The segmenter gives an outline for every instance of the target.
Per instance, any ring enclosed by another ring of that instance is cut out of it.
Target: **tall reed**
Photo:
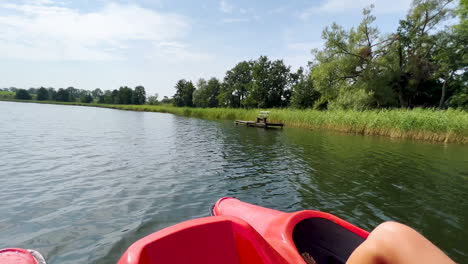
[[[329,130],[368,135],[378,135],[392,137],[444,142],[468,143],[468,112],[460,110],[451,109],[443,111],[432,109],[404,109],[355,111],[351,110],[329,111],[304,110],[294,109],[245,109],[223,108],[194,108],[176,107],[169,105],[121,105],[68,103],[49,101],[39,103],[46,103],[78,105],[111,108],[125,110],[170,113],[185,116],[210,119],[243,120],[254,120],[260,111],[270,111],[269,119],[273,122],[283,122],[286,126],[313,129]]]

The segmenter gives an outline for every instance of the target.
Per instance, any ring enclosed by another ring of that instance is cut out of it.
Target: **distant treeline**
[[[356,28],[346,29],[335,23],[323,30],[324,49],[311,51],[315,59],[305,69],[301,68],[294,72],[280,60],[271,60],[264,56],[254,60],[240,62],[233,68],[227,71],[222,81],[215,78],[208,80],[200,79],[195,84],[184,79],[177,82],[173,102],[174,106],[206,107],[259,108],[286,107],[326,109],[351,109],[358,110],[382,108],[406,108],[421,107],[445,109],[449,107],[460,108],[468,108],[468,76],[467,72],[468,58],[467,54],[468,38],[468,0],[461,0],[459,4],[449,0],[415,0],[405,19],[400,20],[397,30],[390,34],[381,34],[373,24],[376,18],[372,13],[373,6],[363,10],[363,20]],[[456,25],[447,26],[446,20],[457,21]]]
[[[91,91],[87,90],[79,89],[73,87],[54,89],[56,88],[47,88],[43,87],[37,88],[22,89],[13,87],[0,89],[0,98],[7,98],[23,100],[31,100],[33,99],[41,101],[77,102],[86,103],[91,103],[93,102],[107,104],[135,104],[139,105],[147,103],[155,105],[159,103],[157,93],[156,95],[147,97],[145,89],[143,86],[138,86],[133,89],[126,86],[123,86],[118,89],[101,91],[103,90],[97,88]],[[164,103],[170,103],[169,99],[166,97],[161,101]]]

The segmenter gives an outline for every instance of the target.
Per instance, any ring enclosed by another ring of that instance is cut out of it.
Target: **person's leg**
[[[433,263],[442,264],[455,263],[438,248],[423,236],[408,226],[394,222],[385,222],[372,231],[366,241],[361,244],[351,255],[346,264],[417,264],[422,263],[429,264]]]

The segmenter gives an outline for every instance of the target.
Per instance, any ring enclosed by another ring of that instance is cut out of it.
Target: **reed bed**
[[[244,109],[222,108],[196,108],[176,107],[169,105],[121,105],[68,103],[48,101],[43,101],[39,103],[47,103],[101,107],[125,110],[170,113],[185,116],[209,119],[242,120],[254,120],[260,111],[270,111],[269,119],[273,122],[283,122],[288,127],[297,127],[311,129],[330,130],[356,134],[385,136],[395,138],[403,138],[442,142],[468,143],[468,112],[461,110],[451,109],[443,111],[432,109],[404,109],[356,111],[351,110],[331,111],[325,111],[290,109]]]

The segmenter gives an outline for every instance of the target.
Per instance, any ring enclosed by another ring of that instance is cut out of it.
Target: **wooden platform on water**
[[[257,118],[256,117],[256,121],[252,121],[236,120],[235,123],[236,125],[243,124],[241,125],[246,125],[251,127],[270,128],[275,127],[279,127],[283,128],[285,124],[281,123],[275,123],[267,122],[268,117],[270,112],[268,111],[260,111],[260,112]]]
[[[235,124],[238,125],[240,124],[249,126],[254,127],[266,128],[279,127],[283,128],[285,124],[281,123],[262,122],[251,121],[237,120],[236,119]]]

